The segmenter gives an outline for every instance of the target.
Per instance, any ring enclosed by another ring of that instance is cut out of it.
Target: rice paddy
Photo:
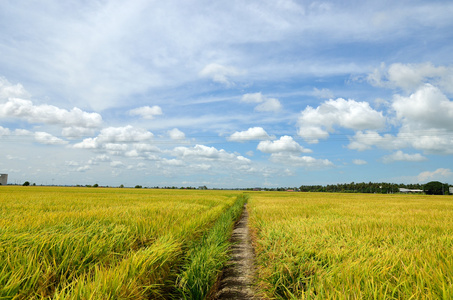
[[[191,257],[197,241],[214,237],[219,234],[227,237],[217,242],[222,248],[205,250],[220,257],[226,253],[216,254],[216,251],[225,251],[228,234],[246,199],[235,192],[126,189],[33,187],[1,187],[0,192],[0,299],[138,299],[184,297],[193,289],[203,290],[199,297],[203,297],[219,271],[211,266],[204,282],[193,283],[185,278],[195,276],[187,265],[193,264]],[[223,227],[223,232],[212,232],[212,228]]]
[[[453,299],[453,196],[311,193],[218,191],[42,187],[0,187],[0,299],[206,299],[213,294],[213,287],[229,256],[229,239],[235,222],[241,214],[244,203],[248,201],[249,223],[255,254],[256,275],[254,279],[258,297],[265,299]]]
[[[251,193],[249,203],[250,225],[254,235],[257,271],[257,285],[264,298],[275,299],[453,299],[453,198],[448,196],[356,194],[306,193]]]

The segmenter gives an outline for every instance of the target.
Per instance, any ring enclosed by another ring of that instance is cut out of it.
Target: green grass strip
[[[205,299],[221,271],[229,259],[229,250],[230,244],[229,239],[231,236],[235,223],[239,218],[243,210],[243,206],[247,202],[248,196],[244,195],[239,195],[233,205],[221,215],[209,232],[202,236],[201,240],[194,244],[190,248],[183,268],[183,272],[178,276],[177,286],[184,299]]]

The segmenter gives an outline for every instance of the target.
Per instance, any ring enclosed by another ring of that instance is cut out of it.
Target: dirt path
[[[248,214],[246,205],[245,204],[243,212],[233,231],[231,240],[233,245],[231,249],[232,257],[228,265],[224,270],[221,278],[218,290],[214,298],[218,300],[225,299],[241,299],[245,300],[250,299],[256,299],[252,287],[254,271],[253,261],[254,259],[254,254],[252,246],[248,226]]]

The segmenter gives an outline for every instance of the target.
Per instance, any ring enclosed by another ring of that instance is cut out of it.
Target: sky
[[[23,1],[1,0],[0,5],[0,173],[7,173],[9,184],[26,182],[48,185],[98,184],[104,186],[206,186],[210,188],[276,187],[360,182],[423,183],[436,180],[453,184],[453,1],[307,1],[285,0],[215,1],[193,0],[182,1],[118,0]]]

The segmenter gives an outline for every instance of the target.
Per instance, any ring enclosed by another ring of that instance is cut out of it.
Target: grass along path
[[[241,215],[244,206],[247,200],[247,196],[239,195],[236,199],[235,203],[224,213],[219,217],[213,227],[198,241],[191,246],[186,257],[186,262],[183,267],[183,271],[178,277],[177,285],[184,299],[198,300],[205,299],[209,296],[218,277],[229,258],[229,252],[230,244],[229,240],[233,230],[234,225]]]

